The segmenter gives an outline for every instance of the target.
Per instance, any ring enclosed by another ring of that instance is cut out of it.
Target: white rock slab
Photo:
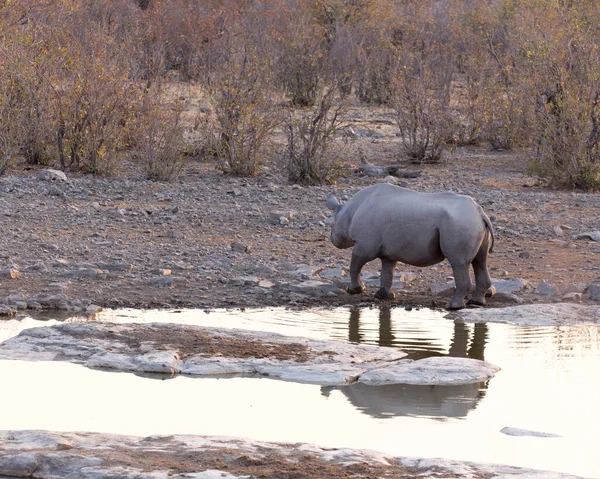
[[[600,307],[594,306],[569,303],[555,303],[553,304],[534,304],[513,306],[504,308],[474,309],[461,310],[458,314],[464,320],[468,322],[493,322],[533,326],[564,325],[591,324],[600,324]]]
[[[358,378],[359,382],[373,385],[390,384],[435,385],[446,386],[472,384],[485,381],[492,377],[501,368],[486,362],[468,358],[446,357],[431,357],[416,361],[404,360],[371,370],[363,374]]]
[[[510,427],[504,427],[500,432],[507,435],[523,437],[524,436],[544,438],[557,438],[562,436],[557,434],[534,431],[516,428]]]
[[[507,466],[447,460],[397,457],[369,450],[322,448],[313,444],[292,444],[272,443],[227,437],[180,435],[139,437],[94,433],[63,433],[43,431],[0,431],[0,475],[37,478],[66,477],[73,479],[182,479],[186,478],[207,479],[239,479],[251,477],[268,477],[274,470],[280,471],[282,476],[297,475],[299,463],[310,464],[311,468],[306,468],[303,477],[310,479],[323,477],[329,467],[340,477],[349,465],[359,464],[362,475],[372,477],[457,477],[473,479],[505,478],[516,479],[534,478],[557,479],[576,479],[576,476]]]
[[[350,384],[360,381],[369,384],[463,384],[480,382],[490,378],[498,368],[481,361],[448,357],[432,358],[415,361],[399,361],[407,354],[397,349],[368,345],[356,345],[341,341],[327,341],[237,329],[228,329],[164,323],[136,324],[120,324],[85,322],[74,322],[24,330],[18,335],[0,344],[0,359],[45,360],[60,360],[81,364],[87,367],[149,373],[182,374],[193,376],[258,375],[289,381],[332,386]],[[290,356],[292,350],[298,354]]]

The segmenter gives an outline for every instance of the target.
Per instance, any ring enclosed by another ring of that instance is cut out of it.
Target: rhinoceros
[[[360,190],[347,203],[342,203],[331,193],[325,204],[335,213],[331,227],[331,241],[338,249],[352,248],[350,271],[351,284],[347,290],[351,294],[361,293],[366,289],[360,278],[361,269],[369,261],[380,258],[382,263],[380,287],[375,296],[380,299],[393,299],[395,295],[391,288],[395,268],[398,262],[421,267],[433,265],[447,259],[452,267],[456,288],[455,294],[446,306],[450,309],[460,309],[465,307],[465,298],[472,288],[469,266],[473,267],[476,286],[469,304],[485,306],[485,297],[491,283],[487,265],[488,253],[492,251],[494,240],[493,227],[490,220],[481,208],[471,197],[450,192],[438,193],[424,193],[388,184],[377,184]]]

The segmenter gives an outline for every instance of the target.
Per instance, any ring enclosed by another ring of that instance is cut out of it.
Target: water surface
[[[92,320],[118,322],[170,322],[257,330],[402,348],[414,358],[449,355],[483,359],[503,368],[488,383],[457,387],[351,385],[347,387],[323,387],[257,378],[231,378],[227,379],[151,376],[91,370],[72,364],[56,362],[0,361],[0,371],[4,394],[0,395],[0,429],[44,429],[62,431],[89,431],[137,435],[164,434],[210,434],[248,437],[259,440],[315,443],[323,446],[367,448],[403,456],[436,457],[514,465],[581,475],[587,477],[600,477],[600,465],[595,438],[600,423],[600,334],[597,326],[523,327],[500,324],[466,324],[447,319],[444,312],[428,310],[372,309],[295,310],[199,311],[164,312],[123,310],[105,312]],[[11,336],[27,327],[55,324],[57,319],[20,318],[0,322],[0,340]],[[559,438],[515,437],[500,433],[504,426],[556,434]]]

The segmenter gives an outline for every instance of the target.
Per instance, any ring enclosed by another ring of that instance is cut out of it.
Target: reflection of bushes
[[[99,174],[115,173],[125,156],[147,156],[146,174],[154,179],[174,176],[181,157],[183,133],[189,133],[194,120],[172,112],[173,97],[158,105],[154,100],[166,98],[160,88],[172,76],[191,83],[209,99],[212,111],[204,125],[205,148],[223,172],[253,176],[270,157],[267,153],[282,102],[295,108],[312,108],[312,126],[295,114],[296,122],[287,126],[291,180],[311,183],[324,176],[315,162],[319,148],[325,149],[331,137],[321,112],[328,78],[338,78],[337,98],[392,107],[400,134],[400,157],[412,161],[439,161],[447,144],[472,144],[485,141],[495,149],[521,148],[531,156],[532,171],[557,185],[593,189],[600,187],[598,156],[600,145],[598,102],[600,95],[600,3],[588,2],[421,0],[278,0],[271,2],[226,2],[222,0],[110,0],[95,2],[25,0],[0,4],[0,172],[16,156],[33,165],[50,165]],[[318,148],[301,144],[309,137],[318,138]]]

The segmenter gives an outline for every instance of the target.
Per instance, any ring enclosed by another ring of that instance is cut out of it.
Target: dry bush
[[[128,123],[134,121],[133,108],[142,93],[141,89],[130,78],[128,72],[117,60],[119,52],[117,48],[110,48],[100,36],[97,40],[94,56],[90,55],[76,44],[67,50],[61,51],[60,62],[55,70],[49,74],[54,93],[54,118],[52,122],[56,124],[57,152],[61,167],[97,174],[112,174],[117,166],[121,153],[121,148]]]
[[[303,107],[314,105],[319,91],[319,84],[325,70],[328,66],[325,55],[325,29],[311,13],[310,6],[304,5],[311,2],[300,2],[293,8],[287,9],[288,19],[281,25],[277,25],[277,41],[273,43],[276,62],[275,67],[279,86],[291,99],[292,105]],[[291,23],[288,18],[295,18]]]
[[[52,132],[49,114],[50,106],[49,100],[50,88],[43,74],[52,64],[52,60],[42,53],[54,46],[43,34],[43,29],[26,24],[21,20],[23,12],[19,10],[7,10],[0,26],[6,32],[0,44],[0,142],[2,162],[0,169],[4,170],[8,161],[17,156],[21,156],[30,164],[48,165],[52,159],[48,151],[52,138]]]
[[[160,90],[159,85],[155,85],[152,91],[147,94],[143,102],[134,127],[135,157],[146,178],[155,181],[171,181],[177,178],[183,166],[183,156],[186,146],[184,135],[185,130],[181,118],[184,106],[183,102],[177,102],[171,106]]]
[[[507,28],[512,34],[515,64],[521,77],[530,79],[529,94],[533,116],[531,124],[532,136],[530,144],[534,150],[532,166],[534,172],[549,179],[555,186],[596,189],[600,187],[600,158],[598,141],[600,137],[600,115],[598,104],[600,92],[600,6],[595,2],[560,2],[548,4],[539,0],[529,0],[510,20]]]
[[[274,83],[270,58],[266,53],[267,46],[261,27],[263,19],[262,12],[240,10],[230,13],[225,26],[232,32],[212,45],[209,55],[222,58],[220,62],[207,72],[207,90],[216,121],[209,136],[210,140],[204,150],[211,152],[215,156],[218,168],[227,173],[243,176],[253,176],[259,173],[260,166],[269,156],[269,138],[279,119],[271,107],[271,97]]]
[[[398,43],[393,81],[390,85],[389,102],[395,112],[395,118],[399,131],[404,154],[413,163],[434,163],[440,161],[443,150],[451,137],[453,123],[450,112],[450,96],[455,64],[455,58],[452,50],[448,48],[450,31],[439,17],[440,13],[431,5],[416,2],[406,6],[405,15],[412,20],[402,25],[403,37]],[[421,23],[416,22],[414,18],[419,19]]]
[[[286,160],[289,181],[305,185],[319,185],[334,181],[339,176],[340,166],[336,160],[329,158],[326,154],[337,132],[344,126],[346,110],[345,104],[337,100],[337,88],[332,85],[324,90],[320,95],[315,107],[297,112],[292,111],[284,123],[284,128],[287,138]]]

